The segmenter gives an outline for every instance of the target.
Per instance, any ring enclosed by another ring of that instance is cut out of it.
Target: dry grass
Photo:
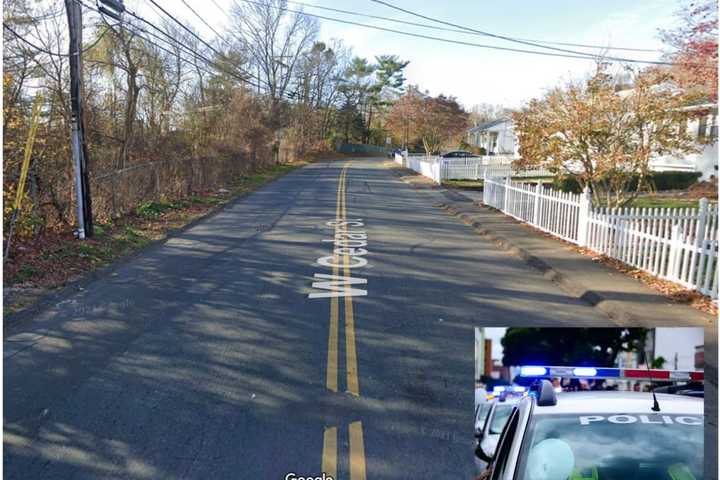
[[[95,224],[95,237],[81,241],[76,240],[71,232],[49,232],[36,238],[13,240],[11,255],[4,264],[4,296],[6,312],[15,312],[30,306],[49,290],[60,287],[112,262],[138,251],[152,242],[166,238],[171,231],[179,229],[225,204],[237,196],[250,192],[308,162],[297,162],[290,165],[280,165],[269,167],[239,178],[224,190],[199,192],[189,197],[172,201],[146,202],[136,207],[135,211],[110,222]]]

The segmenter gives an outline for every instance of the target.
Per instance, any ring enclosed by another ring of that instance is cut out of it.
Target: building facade
[[[480,124],[470,129],[467,134],[467,143],[475,147],[484,149],[486,155],[507,155],[518,156],[518,144],[513,121],[508,118],[504,118]]]

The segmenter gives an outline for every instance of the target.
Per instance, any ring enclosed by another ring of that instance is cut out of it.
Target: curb
[[[500,249],[519,259],[538,272],[545,278],[558,285],[563,291],[597,309],[620,326],[626,325],[635,326],[647,323],[647,319],[629,311],[624,302],[611,299],[562,273],[541,258],[533,254],[528,250],[518,246],[503,236],[485,227],[471,215],[462,211],[462,207],[452,203],[439,202],[432,205],[443,210],[450,215],[456,217],[473,229],[475,233],[494,243]],[[472,198],[465,195],[457,189],[440,185],[435,192],[450,191],[460,194],[469,200],[474,207],[493,209],[482,205]],[[708,316],[710,319],[708,325],[716,324],[712,316]],[[697,313],[707,316],[704,312]],[[401,179],[404,183],[409,184],[405,180]]]
[[[443,203],[438,206],[452,216],[459,218],[462,222],[471,227],[479,235],[491,241],[503,250],[522,260],[531,268],[541,273],[543,277],[559,285],[562,289],[606,314],[609,318],[623,323],[641,321],[638,317],[618,305],[610,299],[561,273],[542,259],[524,248],[519,247],[509,240],[486,228],[478,221],[474,220],[470,214],[462,212],[456,205]]]

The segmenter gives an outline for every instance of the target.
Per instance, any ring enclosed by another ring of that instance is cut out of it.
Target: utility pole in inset
[[[66,9],[68,18],[70,44],[69,49],[71,113],[71,145],[75,168],[75,175],[77,206],[78,226],[77,235],[80,240],[93,235],[92,208],[89,180],[88,165],[88,154],[85,139],[83,111],[82,86],[82,13],[81,4],[73,0],[65,0]]]

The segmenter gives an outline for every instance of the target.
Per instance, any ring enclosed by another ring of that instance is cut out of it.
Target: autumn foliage
[[[677,15],[679,22],[676,28],[668,30],[662,32],[664,41],[674,50],[665,57],[675,64],[670,70],[674,80],[685,89],[699,92],[705,95],[713,102],[717,102],[718,86],[718,2],[714,0],[705,0],[690,3],[689,8],[685,8],[679,11]]]
[[[584,82],[574,82],[551,90],[543,98],[533,101],[514,115],[521,157],[516,166],[520,168],[544,167],[562,175],[575,176],[582,187],[588,186],[592,192],[596,203],[615,207],[625,205],[643,189],[649,187],[650,159],[656,156],[681,155],[697,152],[698,147],[692,134],[687,128],[688,117],[694,113],[684,108],[698,98],[674,87],[670,73],[651,70],[636,76],[633,89],[618,92],[612,77],[600,67],[596,74]]]
[[[403,139],[405,144],[422,143],[427,155],[438,154],[442,148],[457,142],[468,126],[469,114],[460,106],[455,98],[442,95],[434,97],[422,93],[416,88],[409,88],[405,95],[397,101],[389,112],[387,120],[388,129],[397,139]]]

